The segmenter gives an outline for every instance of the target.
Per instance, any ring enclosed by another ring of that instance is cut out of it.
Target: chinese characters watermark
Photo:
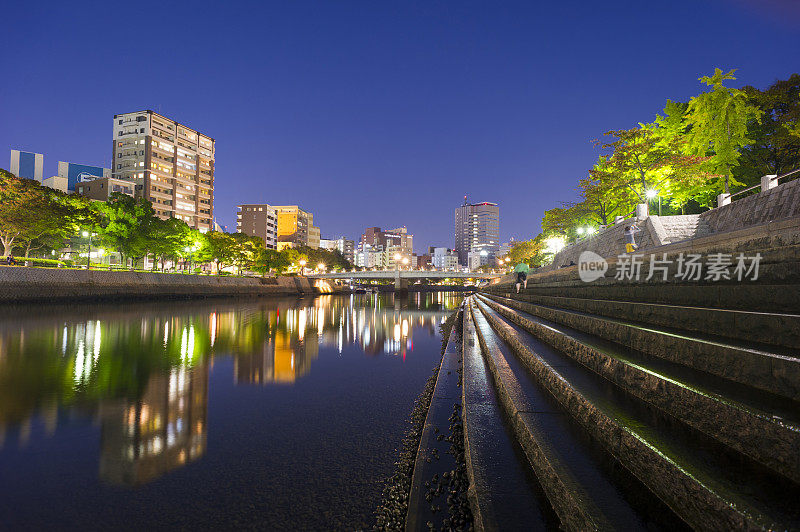
[[[647,260],[644,254],[625,254],[617,256],[616,271],[613,279],[624,281],[649,281],[653,279],[663,281],[673,280],[688,281],[706,281],[715,282],[723,280],[755,281],[759,278],[760,252],[750,257],[744,254],[714,253],[704,256],[700,254],[680,253],[677,257],[669,258],[665,252],[661,254],[651,254]],[[586,251],[579,258],[578,270],[580,278],[585,282],[591,282],[605,276],[608,266],[607,261],[595,253]],[[643,265],[649,265],[644,276]]]

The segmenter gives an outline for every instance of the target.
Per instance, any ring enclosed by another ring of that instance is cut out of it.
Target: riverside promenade
[[[652,242],[634,255],[617,255],[623,240],[612,235],[565,249],[556,265],[529,275],[527,287],[518,292],[511,274],[466,299],[458,317],[457,338],[446,356],[447,376],[459,373],[458,391],[451,380],[437,383],[463,424],[463,463],[453,469],[466,468],[472,521],[477,530],[653,530],[800,530],[800,221],[795,183],[783,201],[766,204],[774,215],[791,204],[788,217],[761,219],[718,232]],[[425,530],[429,520],[436,528],[453,516],[429,510],[444,504],[426,504],[427,471],[435,471],[426,458],[436,455],[430,438],[421,438],[418,454],[426,459],[414,474],[406,530]],[[432,424],[442,415],[435,400],[428,415]],[[687,274],[687,257],[696,257],[697,273]],[[751,216],[756,197],[741,212]],[[423,507],[425,520],[414,517]]]

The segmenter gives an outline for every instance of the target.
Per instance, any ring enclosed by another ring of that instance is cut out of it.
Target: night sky
[[[765,86],[800,70],[800,6],[789,0],[543,1],[366,1],[358,2],[96,2],[5,2],[2,9],[3,33],[0,48],[0,167],[8,168],[10,147],[45,154],[45,178],[56,173],[57,160],[110,166],[113,114],[150,108],[216,138],[215,216],[234,231],[237,203],[297,204],[313,213],[324,238],[358,237],[366,226],[396,227],[405,224],[414,235],[417,253],[429,245],[453,245],[453,211],[467,193],[471,201],[493,201],[501,205],[501,238],[530,238],[537,233],[543,211],[575,197],[574,188],[598,156],[591,142],[605,131],[652,120],[668,98],[684,101],[701,90],[697,78],[718,68],[738,68],[736,85]]]

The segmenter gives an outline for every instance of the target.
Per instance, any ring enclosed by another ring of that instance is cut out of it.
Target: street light
[[[304,268],[306,264],[306,260],[305,259],[301,259],[299,262],[299,264],[301,268],[300,272],[302,276],[304,273]]]
[[[658,191],[657,190],[653,190],[651,189],[646,191],[646,196],[648,200],[652,200],[653,198],[658,197],[658,208],[659,216],[661,216],[661,198]]]
[[[321,262],[319,264],[318,262],[317,268],[319,271],[323,271],[325,267],[325,264]]]
[[[88,231],[82,231],[82,233],[81,233],[84,238],[88,238],[88,248],[87,259],[86,270],[90,269],[91,252],[91,248],[92,240],[91,242],[92,233]]]

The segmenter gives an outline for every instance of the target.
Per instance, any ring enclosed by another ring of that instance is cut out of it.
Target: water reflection
[[[209,374],[217,357],[233,356],[235,385],[290,385],[309,373],[323,346],[330,353],[340,353],[353,344],[370,356],[387,355],[405,358],[414,352],[414,334],[434,335],[437,327],[458,304],[461,295],[442,293],[417,294],[402,300],[389,295],[324,296],[306,300],[188,302],[164,304],[53,306],[34,308],[8,308],[0,311],[0,446],[24,447],[31,437],[32,424],[41,423],[45,437],[55,437],[60,421],[77,415],[100,423],[99,477],[108,483],[133,486],[146,483],[169,471],[201,458],[206,449]]]

